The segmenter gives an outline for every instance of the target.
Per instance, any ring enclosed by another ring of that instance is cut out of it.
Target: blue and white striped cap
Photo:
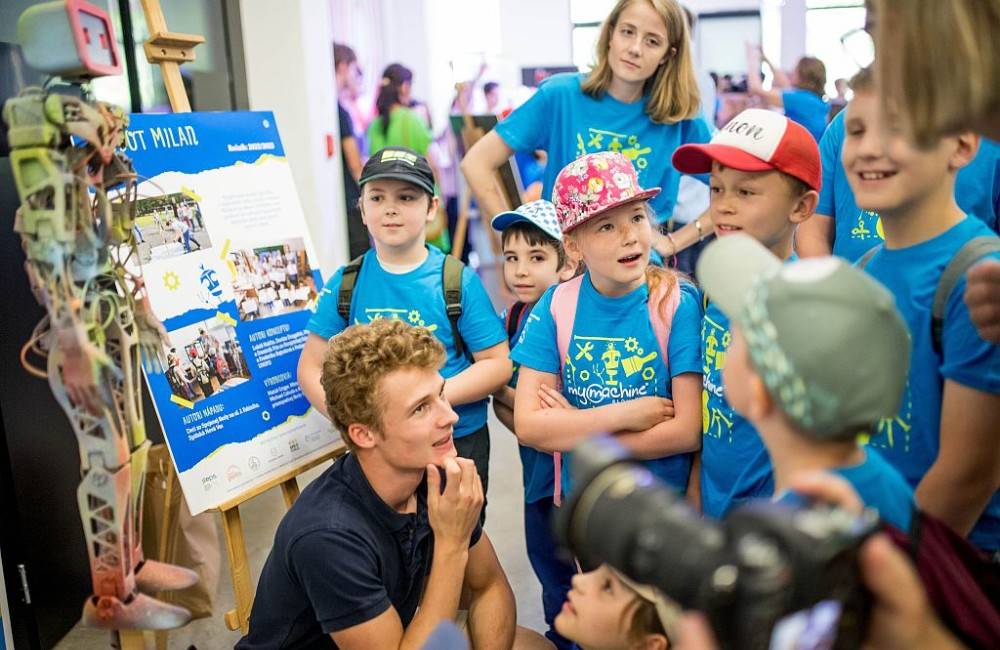
[[[558,241],[562,242],[562,232],[559,226],[554,204],[548,200],[540,199],[522,205],[511,211],[502,212],[493,217],[491,224],[495,230],[501,232],[516,222],[523,221],[530,223],[541,229],[546,234]]]

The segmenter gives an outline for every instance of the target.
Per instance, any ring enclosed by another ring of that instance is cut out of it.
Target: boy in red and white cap
[[[821,165],[817,143],[802,126],[775,112],[748,108],[723,127],[707,145],[683,145],[674,152],[673,163],[679,171],[690,174],[710,172],[710,211],[716,236],[722,237],[738,232],[748,234],[760,242],[782,261],[794,259],[793,240],[796,227],[812,215],[817,203],[821,180]],[[722,517],[733,507],[750,499],[771,497],[773,489],[772,467],[767,451],[753,426],[732,409],[726,397],[722,379],[722,372],[731,338],[729,320],[716,305],[709,303],[703,319],[701,335],[703,369],[703,434],[700,470],[692,479],[699,478],[702,510],[707,516]]]

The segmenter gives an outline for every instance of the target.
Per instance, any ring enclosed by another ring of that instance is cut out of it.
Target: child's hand
[[[629,431],[644,431],[674,417],[674,406],[671,400],[659,397],[642,397],[622,404],[626,416],[623,423],[623,429]]]
[[[967,274],[968,281],[965,293],[965,301],[968,307],[971,319],[976,326],[981,337],[985,340],[1000,345],[1000,262],[993,260],[988,260],[973,267]]]
[[[544,409],[557,408],[574,409],[575,407],[570,403],[561,392],[543,383],[538,391],[541,407]]]

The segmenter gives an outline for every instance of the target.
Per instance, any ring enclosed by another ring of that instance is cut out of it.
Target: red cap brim
[[[719,144],[688,144],[680,147],[675,151],[672,157],[672,163],[678,171],[688,174],[699,174],[711,172],[712,162],[715,161],[726,167],[741,171],[754,172],[773,170],[777,167],[741,149],[732,146]]]

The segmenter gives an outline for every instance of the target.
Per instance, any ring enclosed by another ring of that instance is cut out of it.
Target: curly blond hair
[[[349,449],[353,451],[357,448],[350,438],[348,428],[350,424],[361,424],[378,431],[382,430],[382,408],[385,402],[380,390],[382,379],[392,372],[403,369],[421,369],[438,370],[443,366],[446,358],[444,346],[425,328],[411,326],[399,320],[381,319],[368,324],[351,326],[330,340],[322,368],[321,383],[324,390],[327,411]]]

